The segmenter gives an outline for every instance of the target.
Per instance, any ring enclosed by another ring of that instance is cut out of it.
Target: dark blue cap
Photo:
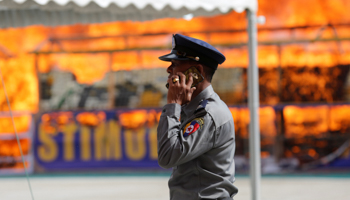
[[[218,66],[218,64],[222,64],[226,59],[224,55],[211,45],[201,40],[183,35],[179,34],[174,34],[172,40],[172,49],[171,53],[164,55],[158,58],[163,61],[180,60],[192,60],[197,61],[203,64],[216,70]]]

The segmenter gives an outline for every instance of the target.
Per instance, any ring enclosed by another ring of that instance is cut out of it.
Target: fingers
[[[193,82],[193,78],[192,73],[189,73],[189,77],[188,80],[187,85],[191,88]]]
[[[186,99],[187,101],[191,101],[191,98],[193,94],[196,89],[196,87],[192,87],[192,89],[191,87],[189,91],[186,95]]]
[[[192,73],[189,73],[188,76],[188,80],[186,80],[187,77],[181,72],[177,72],[177,75],[173,75],[170,77],[169,77],[168,81],[169,85],[171,82],[173,85],[177,85],[179,86],[181,85],[183,87],[191,88],[191,87],[193,83],[193,78]]]
[[[175,77],[177,78],[172,78],[172,81],[174,84],[179,81],[179,78]]]
[[[193,92],[196,90],[196,87],[191,88],[191,86],[193,82],[193,78],[191,73],[190,73],[187,81],[186,78],[185,74],[179,72],[174,75],[169,76],[168,81],[169,86],[168,89],[167,103],[177,103],[181,105],[190,101],[192,97]]]
[[[192,95],[192,93],[196,90],[196,87],[192,87],[190,91]]]
[[[177,76],[179,76],[179,77],[181,81],[180,80],[180,85],[181,85],[185,86],[186,84],[186,77],[183,73],[179,72],[177,72]]]
[[[179,76],[175,75],[173,75],[169,77],[167,81],[168,83],[168,87],[171,86],[173,86],[179,84],[180,80]]]
[[[177,74],[180,78],[181,82],[180,83],[181,85],[186,86],[189,88],[191,88],[191,86],[193,82],[193,78],[192,73],[189,73],[188,76],[188,80],[186,76],[187,75],[182,74],[184,73],[178,72],[177,73]]]

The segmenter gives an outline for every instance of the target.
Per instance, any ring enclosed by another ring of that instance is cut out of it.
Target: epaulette
[[[194,113],[196,116],[199,115],[205,115],[206,113],[206,112],[205,108],[208,102],[207,98],[206,100],[202,100],[196,109]]]

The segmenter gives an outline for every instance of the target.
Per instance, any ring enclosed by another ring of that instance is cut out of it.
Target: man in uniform
[[[225,56],[212,46],[204,41],[178,34],[173,35],[173,47],[171,53],[159,57],[160,60],[171,62],[171,65],[167,68],[168,76],[168,85],[167,103],[163,108],[157,131],[158,149],[158,162],[161,167],[166,168],[174,168],[169,182],[170,196],[170,200],[188,200],[211,199],[230,200],[239,190],[233,185],[235,169],[234,159],[235,145],[234,123],[230,111],[226,105],[214,91],[211,85],[211,79],[217,67],[225,61]],[[204,80],[191,88],[194,79],[199,77],[190,72],[187,81],[184,73],[191,67],[195,67],[200,72],[199,76],[203,75]]]

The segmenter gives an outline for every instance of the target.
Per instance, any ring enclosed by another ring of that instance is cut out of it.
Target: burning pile
[[[116,22],[100,24],[77,25],[54,27],[32,26],[26,28],[6,29],[0,30],[1,55],[7,57],[0,60],[0,66],[5,77],[5,81],[11,101],[14,110],[37,112],[39,108],[37,77],[37,72],[46,73],[53,69],[57,69],[72,72],[79,83],[90,84],[102,79],[108,71],[132,70],[158,68],[163,68],[167,67],[166,63],[158,61],[157,57],[169,49],[171,44],[171,33],[178,32],[203,39],[215,45],[227,56],[227,60],[221,68],[248,67],[247,49],[241,45],[247,41],[247,36],[245,31],[246,23],[244,15],[233,12],[226,15],[211,17],[199,17],[188,21],[181,19],[164,19],[145,22]],[[259,28],[259,40],[264,46],[260,46],[258,51],[259,67],[263,68],[314,67],[333,67],[350,64],[349,41],[345,40],[348,36],[349,26],[345,23],[350,22],[348,12],[349,4],[345,1],[321,1],[313,0],[307,2],[311,7],[306,7],[304,2],[300,0],[284,2],[274,1],[259,1],[259,14],[266,16],[267,23]],[[276,92],[276,83],[264,80],[268,88],[275,88],[267,96],[274,96]],[[0,110],[8,110],[5,99],[0,97]],[[33,54],[27,54],[34,50],[42,53],[37,57]],[[275,103],[279,101],[275,97],[271,97],[268,103]],[[289,96],[282,95],[286,101],[292,100]],[[287,78],[286,83],[282,83],[282,88],[290,82]],[[330,99],[322,94],[319,99]],[[310,8],[314,15],[310,15]],[[292,93],[294,88],[289,88]],[[277,93],[284,90],[278,89]],[[319,42],[310,43],[315,40]],[[294,14],[297,9],[298,14]]]
[[[224,70],[235,68],[245,77],[248,64],[247,39],[245,14],[233,13],[208,18],[200,17],[188,21],[181,19],[164,19],[147,22],[115,22],[100,24],[77,25],[54,27],[32,26],[24,28],[12,28],[0,30],[0,66],[13,110],[37,113],[41,105],[39,101],[40,81],[50,87],[53,81],[48,74],[53,71],[69,72],[79,84],[91,86],[102,81],[106,90],[113,92],[116,77],[120,79],[125,78],[108,72],[129,72],[133,70],[156,70],[161,68],[166,77],[165,69],[167,64],[156,59],[171,48],[171,34],[177,32],[208,41],[219,48],[226,55],[227,60],[220,68]],[[350,61],[350,18],[348,14],[350,2],[342,0],[310,0],[306,2],[302,0],[281,1],[277,0],[259,0],[259,14],[267,17],[266,25],[260,25],[258,36],[259,41],[258,56],[260,92],[261,103],[270,105],[261,109],[261,130],[264,144],[271,145],[274,140],[265,138],[272,138],[279,134],[288,139],[297,138],[298,140],[290,143],[286,153],[297,154],[304,151],[314,158],[321,154],[321,149],[299,147],[298,145],[304,143],[303,136],[317,137],[332,134],[344,134],[350,131],[343,107],[334,106],[328,109],[317,107],[310,109],[287,107],[283,108],[283,120],[279,119],[278,111],[271,106],[281,103],[312,102],[325,102],[329,103],[345,101],[350,90],[346,84]],[[222,98],[229,104],[245,104],[247,100],[247,81],[244,77],[239,88],[233,80],[229,86],[218,88],[219,93],[228,95]],[[247,109],[233,108],[232,112],[236,122],[237,139],[246,140],[248,136],[249,115]],[[82,123],[93,125],[103,120],[103,116],[82,113],[78,119]],[[140,112],[121,117],[121,122],[131,127],[130,118],[135,117],[137,126],[146,122],[139,118],[151,117]],[[0,124],[0,133],[13,133],[8,119],[2,117]],[[152,93],[154,88],[150,87],[148,96],[157,96],[159,103],[167,90],[158,88],[156,95]],[[4,95],[0,95],[0,111],[9,111]],[[8,156],[12,147],[0,144],[0,155]],[[20,123],[16,120],[17,130],[26,131],[29,123]],[[163,83],[162,75],[156,74],[149,78]],[[135,94],[147,91],[146,87],[134,87]],[[303,115],[304,112],[321,114],[312,119]],[[318,141],[314,145],[325,148],[325,141]],[[141,105],[156,107],[155,100]],[[43,82],[37,74],[46,74],[48,78]],[[275,127],[274,122],[280,120],[281,129]],[[23,142],[24,150],[30,146],[30,142]],[[52,91],[48,87],[45,94],[48,98]],[[327,113],[332,113],[332,119],[326,119]],[[238,147],[238,151],[246,152],[244,147]],[[70,119],[62,117],[62,123]],[[0,94],[5,93],[0,86]],[[43,114],[43,121],[47,120]]]
[[[263,68],[259,69],[259,79],[260,101],[263,104],[275,105],[279,103],[327,102],[328,103],[347,101],[347,87],[346,83],[348,80],[350,65],[341,65],[337,66],[324,68],[325,67],[288,67],[277,69],[279,68]],[[245,92],[243,102],[247,102],[247,92]],[[247,83],[246,69],[244,72],[245,83]],[[247,91],[247,85],[245,85],[245,91]]]

